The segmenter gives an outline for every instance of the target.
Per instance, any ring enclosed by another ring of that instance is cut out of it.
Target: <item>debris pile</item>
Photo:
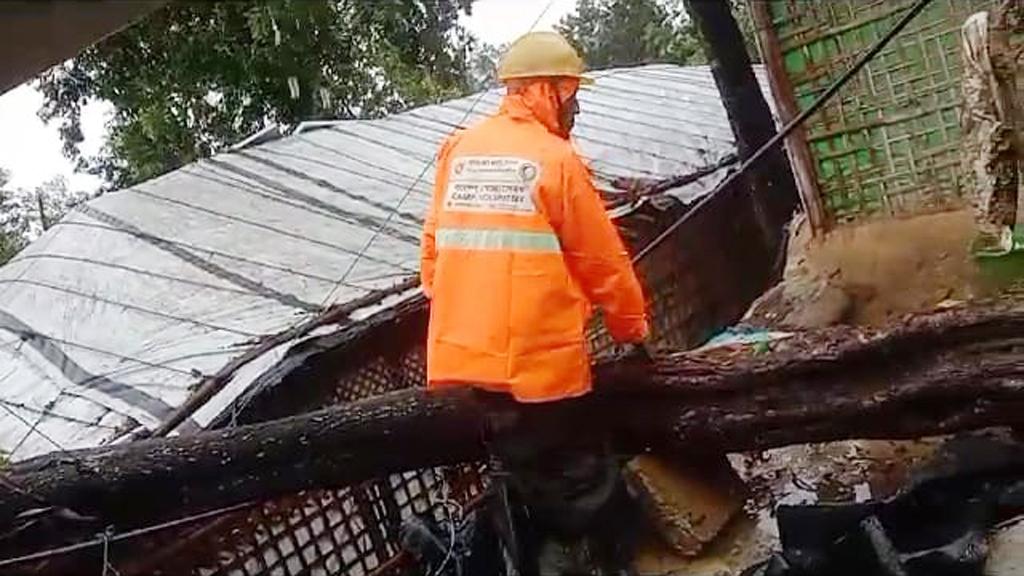
[[[932,436],[922,430],[919,439],[879,440],[862,439],[803,444],[730,455],[731,462],[747,484],[750,495],[743,510],[695,556],[668,549],[664,537],[650,544],[636,561],[639,574],[727,575],[744,573],[752,576],[823,575],[1008,574],[995,567],[1019,564],[1024,550],[1012,551],[1023,530],[1013,519],[1023,511],[1015,498],[1024,481],[1019,459],[1024,449],[1013,436],[982,437]],[[793,225],[784,280],[755,303],[742,322],[714,338],[701,353],[727,358],[747,354],[773,354],[799,345],[810,331],[848,328],[852,339],[870,328],[887,331],[916,318],[975,307],[992,300],[1021,301],[983,275],[968,250],[976,231],[971,213],[965,210],[866,223],[842,228],[823,238],[812,238],[803,223]],[[1011,363],[1023,365],[1024,350],[1016,343],[1006,348]],[[999,376],[994,371],[978,379],[979,391]],[[893,412],[891,418],[912,418],[914,409]],[[988,454],[979,462],[963,455]],[[916,361],[908,355],[905,366],[912,367]],[[933,402],[949,401],[937,395]]]
[[[748,572],[749,576],[831,576],[858,575],[905,576],[944,574],[1008,574],[997,566],[1014,566],[1009,557],[1022,558],[1023,551],[1013,552],[1009,543],[1019,535],[1020,516],[1024,511],[1024,445],[1010,435],[981,434],[951,439],[943,445],[932,462],[906,487],[892,497],[861,502],[782,505],[777,510],[782,550]],[[990,548],[997,550],[993,566],[988,564]]]
[[[973,216],[966,210],[873,221],[839,228],[822,238],[813,238],[805,220],[793,223],[783,281],[753,304],[745,322],[762,327],[793,330],[818,328],[840,324],[883,326],[909,314],[928,312],[952,303],[991,296],[995,288],[985,283],[969,253],[970,243],[975,234]]]
[[[795,278],[827,279],[849,294],[858,270],[877,271],[878,262],[889,262],[892,277],[906,264],[905,254],[922,254],[916,301],[889,298],[897,283],[880,284],[872,298],[853,299],[852,312],[804,330],[785,320],[755,324],[751,313],[748,328],[733,330],[698,350],[663,354],[651,362],[614,359],[595,368],[596,393],[586,399],[588,418],[576,424],[583,438],[593,429],[609,430],[620,454],[684,455],[678,466],[642,459],[631,466],[632,485],[657,520],[649,549],[667,548],[685,559],[641,555],[642,574],[667,573],[674,564],[694,573],[736,574],[782,547],[772,514],[778,505],[889,501],[906,485],[913,469],[902,465],[909,457],[924,460],[936,442],[916,439],[997,426],[1019,425],[1024,410],[1020,333],[1024,333],[1024,303],[1014,299],[981,299],[982,294],[928,286],[927,278],[947,279],[957,255],[926,233],[936,224],[925,220],[917,247],[855,258],[834,247],[857,244],[852,240],[825,244],[840,273],[787,276],[779,292],[794,304],[767,319],[789,317],[799,309]],[[199,433],[54,454],[10,465],[0,489],[0,527],[17,537],[0,540],[0,553],[5,558],[90,537],[113,525],[122,531],[191,514],[318,488],[341,487],[394,472],[481,460],[486,454],[478,436],[465,431],[481,428],[482,409],[471,392],[406,390],[285,419]],[[795,253],[801,243],[792,242],[790,262],[804,262],[804,269],[829,270],[822,252]],[[746,488],[724,467],[709,482],[698,477],[716,469],[697,462],[730,454],[732,468],[746,482]],[[430,532],[410,532],[412,540],[430,541]],[[704,490],[698,498],[686,492],[694,481]],[[914,439],[908,444],[892,444],[891,439]],[[957,281],[969,278],[967,267]]]

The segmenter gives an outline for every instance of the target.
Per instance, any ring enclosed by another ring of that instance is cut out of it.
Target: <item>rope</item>
[[[34,407],[29,405],[0,398],[0,404],[45,416],[49,416],[69,422],[96,428],[100,428],[112,430],[116,430],[117,426],[106,425],[56,412],[48,409]]]
[[[193,250],[221,258],[252,265],[258,267],[285,273],[291,275],[333,285],[334,279],[272,263],[253,259],[238,255],[221,251],[213,248],[167,238],[148,233],[139,234],[135,232],[107,224],[94,222],[70,221],[56,222],[54,226],[73,226],[108,231],[132,236],[144,240],[152,240],[174,246]],[[20,255],[11,262],[30,258]],[[210,258],[198,258],[209,263]]]
[[[0,568],[31,562],[44,560],[54,557],[68,554],[82,550],[99,546],[105,547],[118,542],[132,539],[152,533],[200,521],[206,519],[251,508],[255,503],[248,502],[240,504],[233,505],[165,522],[142,527],[119,534],[115,534],[111,530],[91,539],[60,547],[45,549],[41,551],[25,555],[0,560]]]
[[[36,423],[32,424],[4,403],[0,403],[0,407],[9,414],[13,416],[28,428],[28,432],[16,446],[12,451],[12,453],[21,447],[25,440],[34,433],[37,434],[53,446],[59,451],[69,457],[75,458],[65,447],[48,435],[38,429],[38,424],[42,421],[45,416],[40,416]]]
[[[37,428],[45,417],[45,414],[40,416],[33,425],[24,418],[18,414],[4,402],[0,402],[1,408],[29,428],[26,433],[11,451],[10,454],[15,453],[34,432],[51,444],[61,453],[67,457],[74,459],[73,455],[65,447],[48,435]],[[56,507],[55,505],[25,488],[24,488],[0,470],[0,483],[9,489],[38,503]],[[3,378],[5,379],[11,374],[9,373]]]
[[[37,259],[46,259],[59,260],[118,270],[168,281],[180,283],[207,289],[248,296],[261,296],[248,290],[210,283],[162,273],[152,270],[89,258],[58,254],[48,254],[40,253],[21,256],[17,257],[18,261]]]
[[[232,222],[239,223],[285,237],[301,241],[324,248],[358,256],[360,253],[348,248],[279,228],[254,220],[234,215],[196,204],[173,198],[163,196],[136,186],[122,191],[132,193],[149,198],[155,201],[182,207],[188,210],[208,215]],[[368,256],[366,257],[378,263],[399,268],[405,268],[401,264],[375,257]],[[389,224],[394,212],[390,212],[385,224]],[[377,227],[378,234],[382,228]]]
[[[359,262],[366,254],[374,242],[384,229],[389,226],[394,216],[409,197],[413,191],[436,162],[436,157],[432,156],[419,173],[411,185],[407,187],[393,210],[389,212],[383,223],[377,227],[346,269],[340,278],[321,303],[321,307],[325,307],[333,298],[338,288],[344,284]],[[487,92],[483,91],[477,96],[464,116],[460,124],[466,121]]]
[[[461,526],[464,520],[464,511],[461,505],[450,497],[450,489],[446,479],[439,473],[437,468],[431,469],[440,493],[438,501],[445,513],[449,531],[449,545],[444,558],[437,568],[432,572],[432,576],[440,576],[453,557],[455,553],[457,525]]]
[[[96,294],[90,294],[76,289],[40,281],[23,279],[15,279],[7,280],[0,280],[0,284],[21,284],[44,288],[77,296],[85,299],[103,303],[155,317],[172,320],[177,322],[202,327],[214,331],[231,333],[248,338],[255,338],[260,336],[259,334],[217,325],[199,320],[184,317],[109,298],[103,297]]]
[[[633,264],[641,261],[721,192],[733,184],[766,154],[773,149],[826,103],[922,11],[933,0],[918,0],[900,20],[881,38],[869,49],[860,56],[858,60],[808,107],[744,161],[736,171],[731,173],[713,190],[702,198],[641,250],[632,258]]]
[[[18,340],[6,343],[0,344],[0,348],[7,347],[19,342],[23,342],[27,339],[34,338],[48,340],[71,347],[89,351],[116,359],[133,363],[150,368],[157,368],[189,376],[195,376],[194,371],[179,368],[162,363],[144,360],[139,358],[125,355],[100,348],[61,338],[44,334],[37,331],[20,329],[13,327],[0,327],[0,329],[10,332],[18,336]],[[102,376],[110,376],[110,372]]]

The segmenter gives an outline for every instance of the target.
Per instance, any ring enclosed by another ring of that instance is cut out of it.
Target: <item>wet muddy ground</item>
[[[941,439],[926,439],[915,441],[853,441],[788,447],[757,453],[729,455],[731,463],[752,490],[743,513],[735,518],[711,545],[694,559],[682,558],[653,536],[648,538],[637,559],[637,569],[641,575],[734,576],[779,549],[779,537],[773,512],[776,505],[824,502],[853,502],[890,496],[907,484],[913,473],[930,458]]]
[[[812,239],[806,226],[797,226],[791,236],[784,281],[755,304],[746,320],[752,324],[779,330],[822,327],[837,324],[880,326],[894,319],[989,294],[968,251],[975,229],[970,211],[962,210],[907,218],[884,220],[843,227],[822,238]],[[745,509],[696,559],[681,558],[655,536],[649,537],[636,562],[641,575],[735,576],[780,548],[773,510],[777,505],[823,502],[850,502],[889,497],[907,484],[914,472],[932,456],[941,439],[924,439],[916,441],[852,441],[790,447],[753,454],[730,454],[730,462],[752,490]]]

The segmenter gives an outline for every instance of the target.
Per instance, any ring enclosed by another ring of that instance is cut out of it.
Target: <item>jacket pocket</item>
[[[511,295],[509,313],[509,324],[512,341],[518,352],[532,352],[563,347],[569,344],[582,341],[586,314],[586,303],[575,287],[559,254],[526,254],[513,255],[510,281]]]
[[[509,330],[507,322],[511,287],[508,281],[508,254],[465,251],[453,251],[439,256],[431,309],[431,338],[455,344],[472,351],[501,356],[506,355],[509,345]]]

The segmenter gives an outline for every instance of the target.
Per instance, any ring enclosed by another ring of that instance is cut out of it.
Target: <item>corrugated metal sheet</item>
[[[330,305],[390,287],[418,270],[418,234],[433,180],[431,160],[441,140],[456,127],[472,123],[495,109],[501,96],[493,91],[374,120],[321,123],[283,138],[217,155],[137,186],[93,200],[64,219],[0,271],[0,448],[16,460],[56,449],[91,446],[107,442],[133,422],[152,428],[184,402],[204,375],[211,375],[262,337],[285,329]],[[599,72],[597,85],[583,93],[575,140],[604,188],[616,177],[663,178],[686,173],[735,153],[732,134],[708,67],[652,66]],[[264,370],[282,357],[289,345],[281,346],[244,367],[214,399],[192,416],[185,429],[206,426]],[[673,193],[684,200],[703,194],[722,176],[718,173]],[[378,305],[352,314],[363,318],[382,308]]]

